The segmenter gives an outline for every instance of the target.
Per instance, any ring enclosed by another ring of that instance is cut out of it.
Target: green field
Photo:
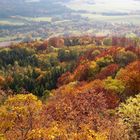
[[[49,22],[51,22],[52,18],[50,17],[14,17],[20,20],[30,21],[29,22],[31,21],[34,22],[46,22],[44,21]]]
[[[0,25],[6,25],[17,26],[21,26],[25,24],[24,22],[16,19],[8,18],[0,18]]]
[[[132,15],[118,16],[109,16],[98,14],[92,14],[88,13],[90,14],[81,14],[82,17],[86,17],[92,20],[97,21],[104,21],[118,23],[127,23],[140,24],[140,15]]]
[[[49,17],[20,17],[22,16],[18,17],[14,16],[15,17],[5,18],[0,18],[0,25],[6,25],[17,26],[21,26],[29,22],[51,22],[51,19],[53,18]]]

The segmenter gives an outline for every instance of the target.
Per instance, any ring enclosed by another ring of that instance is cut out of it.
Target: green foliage
[[[115,62],[119,64],[121,66],[125,66],[130,63],[136,60],[137,59],[137,55],[134,53],[130,51],[120,51],[120,53],[119,51],[115,57]]]
[[[97,63],[100,67],[104,67],[114,62],[113,57],[109,55],[102,57],[98,59],[97,58]]]
[[[9,84],[8,81],[5,83],[5,87],[8,89],[9,88],[16,92],[19,92],[23,90],[24,89],[29,92],[33,93],[38,96],[42,96],[45,90],[50,90],[56,88],[57,80],[60,76],[61,75],[65,72],[65,69],[61,67],[53,67],[49,72],[45,71],[46,72],[40,71],[40,73],[39,73],[34,69],[30,71],[28,70],[24,72],[20,73],[15,71],[11,76],[12,76],[12,80]]]
[[[45,90],[43,93],[42,100],[45,101],[51,96],[51,92],[49,90]]]
[[[111,46],[112,44],[112,39],[110,38],[106,38],[105,40],[104,38],[103,44],[106,46]]]
[[[101,52],[98,50],[96,50],[92,52],[92,56],[94,57],[98,56]]]
[[[61,61],[67,61],[76,60],[77,59],[79,54],[78,55],[78,51],[74,50],[68,50],[60,49],[58,52],[58,59]]]
[[[97,73],[98,73],[100,69],[97,63],[93,61],[89,64],[88,72],[88,76],[87,74],[88,79],[90,79],[94,78]]]
[[[5,67],[10,64],[13,65],[14,65],[15,61],[17,61],[20,66],[26,66],[31,65],[33,66],[38,65],[38,61],[35,55],[35,51],[32,49],[27,48],[23,48],[17,47],[18,48],[10,49],[4,49],[0,51],[0,68]]]
[[[123,92],[125,89],[125,87],[123,83],[122,82],[122,81],[115,79],[111,79],[113,78],[109,77],[105,80],[104,81],[105,87],[106,89],[115,91],[117,93],[121,93],[119,94],[123,93]]]

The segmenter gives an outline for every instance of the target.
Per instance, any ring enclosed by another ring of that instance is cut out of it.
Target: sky
[[[68,4],[67,2],[67,6],[75,10],[77,9],[78,10],[85,10],[93,12],[93,11],[96,12],[123,12],[138,11],[136,10],[140,11],[140,0],[71,0]]]

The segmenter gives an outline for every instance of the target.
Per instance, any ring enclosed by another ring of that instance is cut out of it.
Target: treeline
[[[104,46],[102,45],[109,46],[113,46],[130,47],[138,47],[140,43],[140,38],[138,37],[118,37],[112,36],[114,37],[102,36],[92,36],[84,35],[86,36],[81,36],[77,37],[79,36],[61,37],[54,37],[47,40],[46,40],[40,48],[42,47],[42,50],[44,47],[44,49],[49,46],[53,46],[57,48],[59,48],[65,46],[70,46],[83,45],[87,45],[92,44],[98,46]]]

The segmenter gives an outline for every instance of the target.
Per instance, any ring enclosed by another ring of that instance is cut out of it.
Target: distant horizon
[[[140,11],[140,1],[138,0],[116,0],[118,1],[114,0],[91,0],[93,1],[87,0],[71,0],[71,1],[67,3],[66,1],[66,4],[67,6],[75,10],[77,9],[78,10],[84,10],[94,12],[92,11],[97,12],[124,12],[128,13],[138,11]]]
[[[83,34],[100,35],[130,36],[140,36],[140,0],[1,0],[0,3],[0,42],[11,41],[25,41],[31,39],[31,40],[38,39],[43,39],[54,36],[77,35]]]

